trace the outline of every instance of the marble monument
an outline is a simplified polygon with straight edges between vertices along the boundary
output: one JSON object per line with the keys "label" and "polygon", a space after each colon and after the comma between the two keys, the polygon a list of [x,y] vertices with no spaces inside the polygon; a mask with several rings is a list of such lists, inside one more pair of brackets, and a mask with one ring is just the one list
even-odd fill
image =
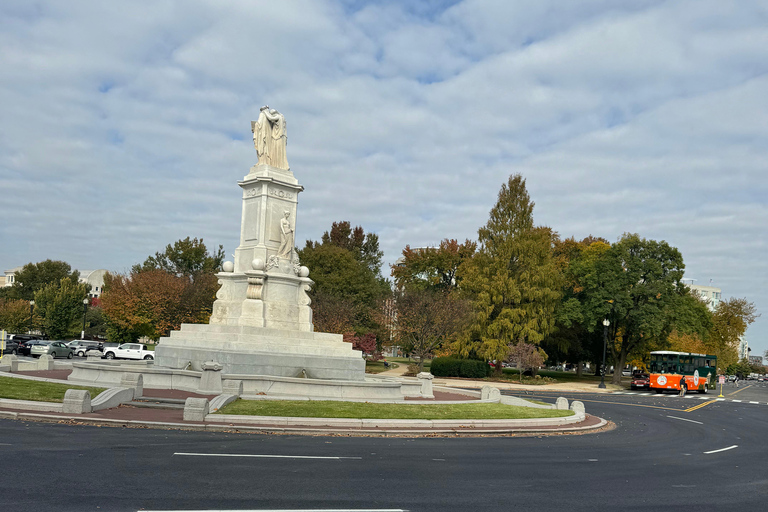
{"label": "marble monument", "polygon": [[205,362],[216,361],[227,374],[261,375],[361,381],[365,379],[365,364],[361,352],[353,350],[351,344],[343,342],[342,335],[314,332],[309,293],[313,284],[307,268],[301,265],[294,246],[297,212],[298,194],[304,190],[288,166],[286,150],[287,135],[285,118],[279,111],[265,106],[251,126],[258,162],[238,184],[242,191],[242,207],[240,243],[234,254],[234,261],[224,262],[223,271],[217,274],[220,285],[209,324],[183,324],[180,329],[161,339],[156,351],[156,365],[167,368],[201,370]]}

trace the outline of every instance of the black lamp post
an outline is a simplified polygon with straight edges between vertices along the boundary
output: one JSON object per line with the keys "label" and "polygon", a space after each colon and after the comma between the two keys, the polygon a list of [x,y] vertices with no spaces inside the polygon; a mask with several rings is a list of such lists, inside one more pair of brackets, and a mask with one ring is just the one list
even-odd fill
{"label": "black lamp post", "polygon": [[608,328],[610,324],[608,319],[603,319],[604,331],[604,336],[603,359],[601,375],[601,381],[598,387],[602,389],[606,388],[604,380],[605,375],[606,371],[606,352],[608,333]]}
{"label": "black lamp post", "polygon": [[34,300],[30,300],[29,302],[30,306],[30,315],[29,328],[29,332],[30,336],[32,334],[33,320],[33,310],[35,302]]}
{"label": "black lamp post", "polygon": [[86,316],[88,304],[89,304],[89,300],[87,297],[83,299],[83,307],[84,305],[83,314],[83,326],[80,339],[82,340],[86,339],[85,338]]}

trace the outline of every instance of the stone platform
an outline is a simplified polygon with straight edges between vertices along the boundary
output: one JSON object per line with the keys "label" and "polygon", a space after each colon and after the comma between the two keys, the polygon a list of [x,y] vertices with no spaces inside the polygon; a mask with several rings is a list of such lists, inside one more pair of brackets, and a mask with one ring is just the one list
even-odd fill
{"label": "stone platform", "polygon": [[259,375],[352,381],[365,381],[365,363],[360,352],[352,349],[352,344],[344,342],[342,336],[337,334],[296,331],[258,327],[206,324],[183,324],[180,330],[171,332],[170,337],[162,338],[155,352],[155,366],[169,369],[201,371],[203,362],[215,361],[222,366],[222,372],[226,374]]}

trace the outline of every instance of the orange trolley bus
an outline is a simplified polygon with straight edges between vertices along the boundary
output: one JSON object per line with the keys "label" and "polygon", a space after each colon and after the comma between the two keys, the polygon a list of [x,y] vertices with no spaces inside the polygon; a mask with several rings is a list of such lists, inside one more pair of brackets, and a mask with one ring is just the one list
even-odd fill
{"label": "orange trolley bus", "polygon": [[680,391],[683,386],[687,392],[696,390],[700,393],[707,393],[707,389],[716,389],[717,356],[693,353],[668,351],[651,351],[649,388],[660,394],[665,390],[673,390]]}

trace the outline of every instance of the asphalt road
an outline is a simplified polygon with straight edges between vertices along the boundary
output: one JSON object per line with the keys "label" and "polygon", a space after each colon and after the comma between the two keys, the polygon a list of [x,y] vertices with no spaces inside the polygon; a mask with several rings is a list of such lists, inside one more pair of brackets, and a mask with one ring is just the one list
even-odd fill
{"label": "asphalt road", "polygon": [[[121,510],[401,510],[424,511],[482,510],[597,510],[646,511],[655,509],[708,511],[765,510],[768,499],[768,482],[764,468],[768,459],[768,386],[747,383],[738,389],[726,386],[724,402],[711,393],[706,399],[638,394],[576,394],[566,397],[583,400],[589,412],[616,422],[616,429],[598,434],[492,438],[378,438],[312,437],[187,432],[33,423],[0,419],[0,458],[4,470],[0,483],[0,510]],[[540,392],[533,395],[551,402],[556,395]]]}

